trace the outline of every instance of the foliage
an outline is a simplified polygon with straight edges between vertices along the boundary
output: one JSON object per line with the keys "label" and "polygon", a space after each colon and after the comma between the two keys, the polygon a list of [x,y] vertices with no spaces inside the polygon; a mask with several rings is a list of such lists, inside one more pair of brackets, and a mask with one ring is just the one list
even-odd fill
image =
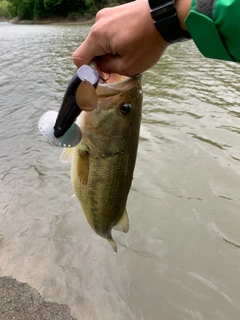
{"label": "foliage", "polygon": [[0,18],[4,18],[8,19],[10,16],[8,8],[8,2],[5,0],[1,0],[0,3]]}
{"label": "foliage", "polygon": [[[123,3],[128,1],[120,0],[115,0],[113,1],[107,0],[58,0],[0,0],[0,11],[1,9],[1,4],[5,3],[4,4],[4,8],[8,8],[8,14],[12,17],[18,16],[19,19],[27,19],[52,17],[65,17],[70,16],[74,13],[84,15],[93,15],[100,9],[104,7],[109,6],[115,5]],[[7,1],[9,2],[7,6]]]}

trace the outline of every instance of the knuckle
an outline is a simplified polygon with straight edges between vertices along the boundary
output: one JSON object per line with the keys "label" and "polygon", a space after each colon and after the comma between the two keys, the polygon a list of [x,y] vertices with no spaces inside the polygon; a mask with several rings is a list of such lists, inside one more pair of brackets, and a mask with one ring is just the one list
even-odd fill
{"label": "knuckle", "polygon": [[97,23],[96,23],[91,27],[90,32],[90,34],[88,34],[92,36],[90,37],[94,37],[93,38],[98,36],[99,31],[99,27]]}
{"label": "knuckle", "polygon": [[98,11],[96,15],[95,20],[96,22],[100,19],[102,15],[102,11],[103,9],[99,11]]}
{"label": "knuckle", "polygon": [[96,20],[96,22],[100,19],[101,19],[107,15],[109,10],[109,8],[105,8],[101,9],[101,10],[97,12],[95,20]]}

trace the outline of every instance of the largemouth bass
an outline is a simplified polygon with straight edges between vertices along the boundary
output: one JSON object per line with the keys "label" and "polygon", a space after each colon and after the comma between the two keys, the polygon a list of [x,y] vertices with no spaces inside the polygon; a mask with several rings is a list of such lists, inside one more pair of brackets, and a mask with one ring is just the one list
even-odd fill
{"label": "largemouth bass", "polygon": [[129,225],[129,221],[126,209],[126,204],[129,191],[131,186],[137,153],[141,120],[142,102],[141,75],[139,75],[119,82],[100,84],[97,89],[98,102],[97,108],[90,112],[82,111],[77,121],[82,133],[82,141],[74,148],[64,150],[60,159],[65,162],[72,158],[71,178],[74,191],[90,226],[98,235],[108,240],[113,248],[114,252],[117,252],[117,247],[115,242],[112,237],[112,228],[128,233]]}

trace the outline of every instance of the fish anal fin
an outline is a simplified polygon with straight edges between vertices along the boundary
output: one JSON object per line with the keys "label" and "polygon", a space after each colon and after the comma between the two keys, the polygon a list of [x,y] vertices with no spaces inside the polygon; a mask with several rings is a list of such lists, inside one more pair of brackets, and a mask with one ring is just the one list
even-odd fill
{"label": "fish anal fin", "polygon": [[87,151],[79,151],[79,153],[77,165],[77,169],[78,175],[80,182],[84,185],[86,185],[88,181],[89,171],[89,155]]}
{"label": "fish anal fin", "polygon": [[73,155],[74,149],[75,148],[63,148],[62,152],[60,156],[60,161],[63,163],[72,162]]}
{"label": "fish anal fin", "polygon": [[113,229],[127,233],[129,230],[129,220],[126,208],[125,208],[121,217],[117,224],[113,227]]}

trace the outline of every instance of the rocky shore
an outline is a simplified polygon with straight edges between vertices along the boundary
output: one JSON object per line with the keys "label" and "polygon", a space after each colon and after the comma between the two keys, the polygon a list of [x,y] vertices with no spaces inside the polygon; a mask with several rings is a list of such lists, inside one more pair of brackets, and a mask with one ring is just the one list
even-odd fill
{"label": "rocky shore", "polygon": [[72,317],[70,308],[66,305],[50,302],[45,301],[38,292],[38,291],[27,284],[19,282],[11,277],[0,277],[0,320],[14,320],[12,319],[21,320],[78,320]]}

